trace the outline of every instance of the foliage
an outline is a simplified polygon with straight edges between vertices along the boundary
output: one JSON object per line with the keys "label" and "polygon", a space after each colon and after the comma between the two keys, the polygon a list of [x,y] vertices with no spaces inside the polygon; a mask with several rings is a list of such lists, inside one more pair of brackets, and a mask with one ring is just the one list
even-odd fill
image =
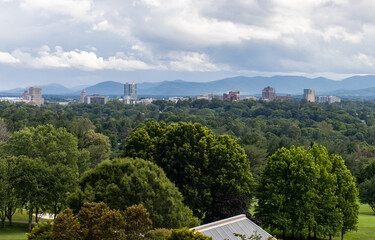
{"label": "foliage", "polygon": [[362,183],[359,185],[359,192],[360,202],[362,203],[369,204],[375,215],[375,177],[374,177],[370,179],[367,179]]}
{"label": "foliage", "polygon": [[53,231],[53,239],[59,240],[68,239],[96,240],[105,239],[117,240],[118,239],[125,239],[125,221],[121,213],[117,210],[111,210],[105,203],[85,203],[82,208],[75,217],[70,209],[66,210],[56,218]]}
{"label": "foliage", "polygon": [[77,139],[63,128],[56,129],[51,125],[48,124],[44,126],[25,128],[13,134],[6,143],[1,146],[6,156],[4,156],[7,165],[13,169],[9,171],[9,183],[20,201],[30,212],[29,227],[31,227],[32,212],[37,212],[41,209],[50,210],[53,212],[60,212],[66,205],[65,200],[68,193],[74,191],[77,184],[79,169],[85,169],[85,152],[78,150],[77,143]]}
{"label": "foliage", "polygon": [[126,224],[125,230],[127,235],[127,240],[138,240],[145,239],[145,237],[147,233],[152,227],[152,222],[149,217],[150,215],[147,211],[143,206],[144,205],[140,204],[138,205],[134,205],[127,208],[124,213]]}
{"label": "foliage", "polygon": [[70,209],[67,209],[58,215],[54,221],[54,225],[52,237],[55,240],[68,240],[72,239],[83,240],[83,234],[81,230],[81,226],[76,216],[75,217]]}
{"label": "foliage", "polygon": [[51,239],[53,229],[53,225],[51,222],[47,222],[49,223],[37,224],[32,228],[32,229],[30,233],[26,233],[27,236],[29,240],[33,239],[36,240],[51,240],[52,238]]}
{"label": "foliage", "polygon": [[172,231],[168,229],[162,228],[156,228],[158,229],[151,230],[147,233],[146,238],[150,240],[166,240],[169,235],[170,235]]}
{"label": "foliage", "polygon": [[192,211],[182,203],[183,197],[176,187],[169,180],[161,168],[150,162],[144,160],[127,158],[125,159],[117,159],[110,161],[108,160],[101,163],[91,170],[85,173],[80,182],[82,188],[82,192],[87,195],[90,201],[102,201],[108,204],[112,208],[123,210],[132,205],[142,203],[144,207],[148,210],[151,219],[155,227],[165,227],[170,228],[177,227],[198,225],[199,223],[196,218],[192,216]]}
{"label": "foliage", "polygon": [[55,129],[52,125],[48,124],[42,126],[26,128],[14,133],[9,139],[3,147],[6,153],[13,156],[26,156],[33,159],[39,158],[44,162],[51,166],[60,164],[68,167],[76,171],[80,170],[81,173],[87,168],[87,159],[82,158],[83,152],[78,150],[77,139],[64,128]]}
{"label": "foliage", "polygon": [[[126,105],[118,101],[109,101],[106,105],[86,104],[75,104],[67,106],[47,105],[40,107],[35,107],[24,104],[12,104],[5,102],[0,102],[0,118],[3,118],[9,132],[19,131],[25,127],[35,127],[39,125],[52,124],[57,128],[65,127],[79,139],[79,146],[85,132],[91,129],[108,137],[110,141],[112,150],[115,157],[121,150],[126,138],[134,131],[150,121],[163,121],[168,124],[179,121],[199,123],[213,130],[214,134],[227,134],[238,139],[241,146],[245,148],[252,166],[250,170],[255,179],[259,179],[259,174],[264,166],[266,157],[270,156],[282,147],[289,148],[293,145],[300,146],[310,146],[313,141],[326,147],[329,153],[341,155],[354,176],[358,178],[361,177],[361,169],[374,157],[375,131],[375,103],[371,101],[345,101],[333,104],[322,104],[305,102],[296,100],[280,101],[257,101],[249,100],[234,102],[215,99],[210,102],[204,100],[172,102],[158,100],[149,105]],[[254,147],[262,153],[258,155]],[[248,141],[250,135],[252,140]]]}
{"label": "foliage", "polygon": [[15,166],[11,162],[4,159],[0,159],[0,218],[2,222],[2,228],[5,228],[5,219],[7,218],[12,226],[12,217],[18,207],[21,207],[22,203],[20,199],[17,196],[16,190],[13,186],[11,176]]}
{"label": "foliage", "polygon": [[190,230],[187,228],[183,228],[181,229],[176,229],[172,230],[172,232],[167,238],[167,240],[211,240],[214,238],[206,236],[203,234],[199,232],[194,230]]}
{"label": "foliage", "polygon": [[350,230],[355,230],[358,219],[358,207],[357,198],[358,192],[355,185],[355,180],[345,166],[341,157],[336,155],[328,155],[327,149],[314,145],[305,151],[302,147],[297,148],[293,147],[289,149],[283,148],[279,149],[275,154],[268,158],[267,163],[261,177],[259,187],[257,192],[258,202],[258,206],[256,209],[256,216],[260,218],[265,226],[283,231],[290,231],[294,233],[300,233],[307,229],[309,233],[313,232],[325,236],[332,236],[339,232],[343,234]]}
{"label": "foliage", "polygon": [[[212,131],[199,124],[184,123],[172,124],[168,126],[162,123],[149,122],[145,127],[134,132],[126,141],[124,155],[132,157],[139,157],[154,162],[162,167],[169,179],[171,179],[181,191],[184,196],[184,202],[194,210],[195,215],[201,218],[205,217],[205,221],[209,221],[216,220],[221,217],[230,217],[218,208],[214,207],[213,202],[223,197],[234,196],[236,201],[242,199],[245,205],[249,203],[250,187],[252,180],[249,170],[250,166],[243,149],[239,147],[235,140],[226,135],[215,137]],[[229,212],[237,214],[243,213],[241,209],[235,207]],[[225,200],[230,201],[232,197]]]}
{"label": "foliage", "polygon": [[95,133],[94,130],[90,130],[85,133],[83,142],[82,147],[87,150],[90,154],[90,167],[93,167],[102,161],[108,159],[110,155],[111,151],[111,147],[110,142],[108,137],[104,135],[99,133]]}

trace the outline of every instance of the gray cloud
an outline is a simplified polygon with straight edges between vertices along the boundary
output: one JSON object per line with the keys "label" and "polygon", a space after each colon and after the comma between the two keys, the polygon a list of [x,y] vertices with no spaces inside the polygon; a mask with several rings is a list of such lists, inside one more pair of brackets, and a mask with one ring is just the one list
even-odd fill
{"label": "gray cloud", "polygon": [[[354,74],[374,74],[375,54],[375,20],[373,16],[375,5],[372,1],[358,0],[306,0],[302,1],[282,0],[235,0],[231,1],[219,0],[193,0],[183,1],[161,0],[134,0],[130,1],[114,0],[109,1],[99,0],[0,0],[0,29],[2,33],[0,44],[0,63],[2,71],[7,68],[49,70],[55,69],[64,75],[64,69],[75,69],[80,72],[105,70],[110,76],[120,72],[136,71],[141,75],[165,76],[164,72],[170,72],[172,77],[195,72],[194,77],[205,72],[211,72],[219,75],[249,73],[298,73],[309,75],[316,73],[323,73],[327,75]],[[146,72],[160,72],[161,74],[146,74]]]}

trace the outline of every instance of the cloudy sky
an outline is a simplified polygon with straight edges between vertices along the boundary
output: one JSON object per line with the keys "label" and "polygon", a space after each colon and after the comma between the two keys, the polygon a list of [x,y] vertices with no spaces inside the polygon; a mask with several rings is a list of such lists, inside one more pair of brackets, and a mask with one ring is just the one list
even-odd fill
{"label": "cloudy sky", "polygon": [[180,79],[192,81],[205,81],[240,75],[254,76],[287,75],[323,76],[338,79],[355,74],[375,74],[375,17],[375,1],[365,0],[182,0],[0,0],[0,89],[59,83],[69,87],[81,85],[88,85],[107,80],[145,82]]}

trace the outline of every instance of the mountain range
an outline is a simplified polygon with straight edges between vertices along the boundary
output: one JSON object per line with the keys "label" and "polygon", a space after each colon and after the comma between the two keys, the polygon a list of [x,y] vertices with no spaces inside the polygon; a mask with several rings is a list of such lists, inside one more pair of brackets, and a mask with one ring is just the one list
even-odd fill
{"label": "mountain range", "polygon": [[[302,95],[304,88],[315,88],[315,95],[330,95],[358,97],[364,97],[375,96],[375,75],[367,75],[365,76],[354,76],[338,81],[321,77],[315,78],[309,78],[301,76],[294,76],[252,77],[240,76],[207,82],[191,82],[179,80],[153,83],[138,83],[137,88],[138,96],[188,96],[208,94],[210,93],[219,94],[230,91],[240,91],[241,95],[253,95],[257,96],[261,95],[262,89],[267,86],[272,86],[279,95],[287,94],[298,95]],[[96,94],[114,96],[122,96],[124,93],[124,83],[110,81],[106,81],[90,86],[82,86],[70,88],[65,87],[59,84],[53,84],[41,86],[43,95],[80,95],[81,90],[85,88],[87,94]],[[19,95],[29,88],[19,88],[1,92],[0,95]]]}

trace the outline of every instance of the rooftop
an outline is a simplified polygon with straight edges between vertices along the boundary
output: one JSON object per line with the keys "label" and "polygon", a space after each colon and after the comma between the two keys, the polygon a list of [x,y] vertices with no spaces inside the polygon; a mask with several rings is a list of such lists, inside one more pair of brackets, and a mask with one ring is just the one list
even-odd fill
{"label": "rooftop", "polygon": [[236,216],[225,219],[207,224],[192,228],[208,236],[210,236],[215,240],[222,240],[226,239],[231,240],[237,240],[241,238],[235,236],[234,233],[245,235],[248,237],[255,234],[260,235],[262,240],[265,240],[271,237],[272,239],[272,236],[253,222],[247,218],[245,214],[241,214]]}

